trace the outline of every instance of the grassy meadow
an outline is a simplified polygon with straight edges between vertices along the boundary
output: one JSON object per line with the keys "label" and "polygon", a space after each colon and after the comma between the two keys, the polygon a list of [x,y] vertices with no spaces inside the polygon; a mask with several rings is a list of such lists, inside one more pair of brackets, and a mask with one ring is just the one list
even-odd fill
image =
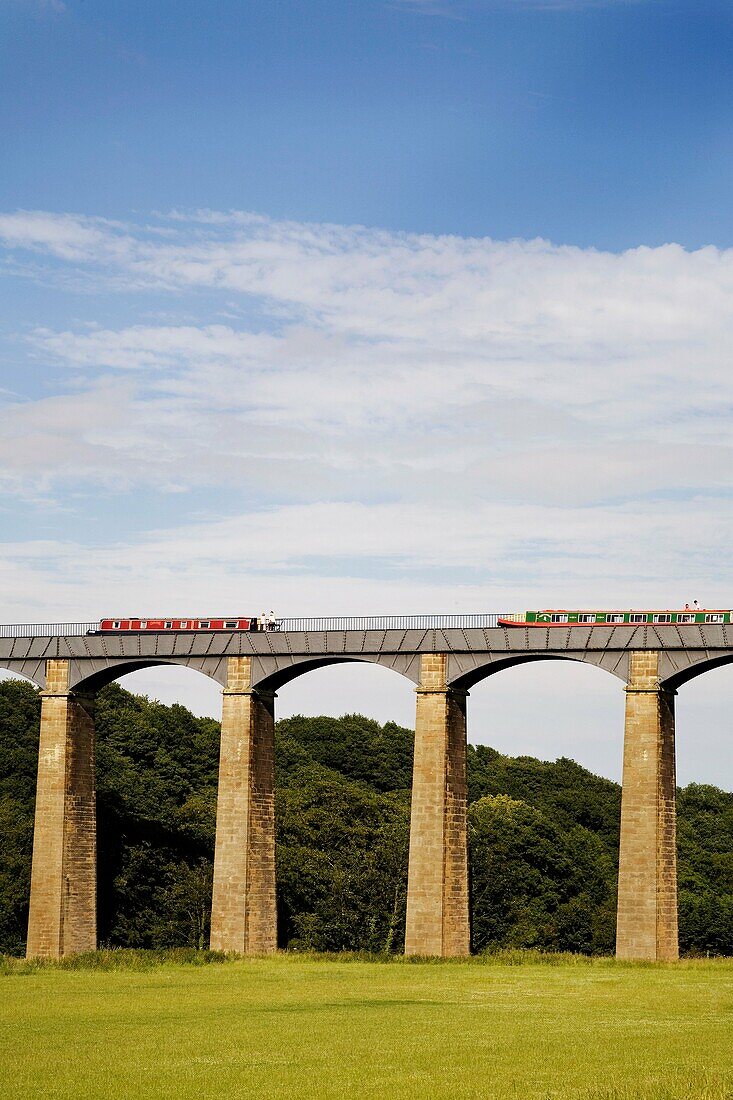
{"label": "grassy meadow", "polygon": [[97,955],[46,966],[5,959],[0,967],[0,1089],[3,1097],[104,1098],[313,1097],[477,1097],[516,1098],[565,1097],[636,1100],[733,1097],[733,960],[685,961],[675,966],[619,964],[610,959],[508,953],[464,961],[413,961],[283,954],[265,959],[223,959],[203,953],[101,952]]}

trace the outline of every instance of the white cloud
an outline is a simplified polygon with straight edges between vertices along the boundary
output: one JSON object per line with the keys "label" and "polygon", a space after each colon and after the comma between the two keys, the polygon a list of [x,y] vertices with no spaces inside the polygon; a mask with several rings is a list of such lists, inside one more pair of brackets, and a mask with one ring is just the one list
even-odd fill
{"label": "white cloud", "polygon": [[5,596],[6,607],[23,598],[23,590],[46,593],[54,587],[62,616],[104,603],[158,605],[235,603],[249,609],[274,598],[292,614],[364,614],[398,608],[402,611],[495,609],[555,602],[580,605],[647,604],[664,606],[695,597],[713,607],[730,601],[731,570],[724,562],[733,530],[729,519],[718,520],[701,501],[682,513],[672,504],[655,509],[652,518],[642,505],[606,508],[602,529],[595,509],[561,509],[540,505],[488,505],[470,508],[401,503],[377,505],[314,503],[263,509],[227,519],[190,523],[120,543],[89,546],[73,540],[5,542],[5,562],[28,582]]}
{"label": "white cloud", "polygon": [[[36,331],[31,340],[36,359],[68,371],[74,397],[45,396],[13,409],[11,427],[0,428],[0,451],[15,479],[43,477],[45,486],[85,472],[107,483],[110,462],[122,483],[164,485],[248,483],[259,462],[270,463],[278,497],[299,497],[301,481],[325,492],[366,470],[380,493],[380,472],[412,493],[424,492],[419,479],[434,470],[433,489],[449,496],[483,490],[494,496],[534,499],[541,493],[570,504],[682,489],[728,487],[729,410],[733,407],[733,380],[728,361],[733,324],[733,253],[709,248],[691,254],[674,245],[616,255],[531,241],[500,242],[386,233],[358,228],[276,222],[252,215],[203,213],[170,218],[154,230],[85,218],[21,213],[0,218],[0,231],[13,252],[32,251],[55,259],[60,276],[93,270],[120,288],[156,287],[195,304],[197,291],[214,294],[260,311],[259,323],[141,324]],[[25,428],[51,415],[55,421],[48,448]],[[29,437],[25,447],[14,447],[19,430]],[[157,461],[150,462],[150,434],[157,444]],[[127,378],[125,392],[109,380]],[[643,462],[645,486],[635,470]],[[300,476],[287,465],[301,463]]]}
{"label": "white cloud", "polygon": [[[152,534],[159,523],[154,508],[138,522],[131,544],[95,550],[97,592],[115,593],[122,583],[131,600],[208,584],[223,595],[246,569],[258,604],[272,580],[315,592],[323,609],[348,611],[346,594],[386,592],[395,608],[451,596],[456,587],[483,606],[571,597],[582,602],[668,600],[692,583],[724,600],[730,530],[733,289],[733,252],[709,248],[690,253],[675,245],[613,254],[530,241],[497,242],[275,221],[247,213],[174,214],[149,227],[37,212],[1,216],[0,232],[11,255],[41,260],[44,278],[87,278],[79,317],[59,328],[39,327],[25,338],[30,362],[55,383],[21,401],[7,396],[0,424],[0,484],[10,493],[77,509],[72,493],[146,487],[152,494],[206,488],[232,500],[226,517]],[[30,562],[29,587],[66,606],[87,598],[71,578],[77,562],[93,560],[74,539],[53,545],[48,572],[48,546],[5,546],[13,560]],[[94,283],[126,305],[129,322],[101,325],[87,290]],[[168,297],[190,321],[150,323],[150,292]]]}
{"label": "white cloud", "polygon": [[20,211],[12,214],[0,215],[0,236],[9,248],[25,248],[40,252],[45,252],[64,260],[88,260],[95,256],[117,252],[112,243],[115,238],[111,235],[118,225],[103,219],[57,214],[40,211]]}

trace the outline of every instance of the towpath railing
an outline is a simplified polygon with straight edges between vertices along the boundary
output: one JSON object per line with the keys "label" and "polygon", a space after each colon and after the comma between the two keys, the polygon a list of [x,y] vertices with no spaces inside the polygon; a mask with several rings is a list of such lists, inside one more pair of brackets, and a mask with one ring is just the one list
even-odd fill
{"label": "towpath railing", "polygon": [[[279,631],[306,632],[389,630],[469,629],[497,627],[499,618],[515,617],[513,614],[489,613],[472,614],[355,616],[349,617],[304,617],[275,619]],[[0,637],[32,637],[79,636],[98,631],[98,622],[80,623],[28,624],[0,625]]]}
{"label": "towpath railing", "polygon": [[66,636],[80,636],[92,631],[98,630],[99,622],[78,623],[32,624],[10,625],[0,625],[0,637],[52,637],[61,635]]}
{"label": "towpath railing", "polygon": [[404,616],[368,616],[321,618],[285,618],[278,620],[282,631],[311,631],[315,632],[330,631],[397,630],[413,630],[497,627],[499,617],[506,617],[497,613],[475,614],[422,615]]}

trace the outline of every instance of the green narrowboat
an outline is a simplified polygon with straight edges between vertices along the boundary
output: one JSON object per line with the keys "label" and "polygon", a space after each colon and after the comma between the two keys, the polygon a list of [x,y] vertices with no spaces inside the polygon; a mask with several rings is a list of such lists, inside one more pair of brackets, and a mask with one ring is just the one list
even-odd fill
{"label": "green narrowboat", "polygon": [[687,607],[683,610],[631,610],[627,611],[559,610],[530,611],[498,617],[499,625],[509,627],[527,626],[542,627],[556,627],[614,625],[703,625],[707,624],[728,625],[733,622],[733,610],[712,610]]}

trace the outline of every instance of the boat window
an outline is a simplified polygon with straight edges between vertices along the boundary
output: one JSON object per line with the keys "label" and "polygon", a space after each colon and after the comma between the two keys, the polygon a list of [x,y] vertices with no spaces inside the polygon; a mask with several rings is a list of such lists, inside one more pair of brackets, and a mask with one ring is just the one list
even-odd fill
{"label": "boat window", "polygon": [[568,614],[551,614],[551,622],[556,623],[568,623]]}
{"label": "boat window", "polygon": [[694,614],[688,613],[677,613],[677,624],[689,624],[695,622],[695,618]]}
{"label": "boat window", "polygon": [[116,629],[120,629],[121,623],[118,619],[117,621],[113,621],[113,628]]}
{"label": "boat window", "polygon": [[596,619],[595,613],[578,613],[578,623],[595,623]]}
{"label": "boat window", "polygon": [[646,613],[631,613],[630,616],[630,623],[646,623],[647,619]]}
{"label": "boat window", "polygon": [[165,621],[164,625],[164,629],[172,629],[172,621]]}
{"label": "boat window", "polygon": [[606,615],[606,623],[624,623],[624,618],[623,614],[617,613],[611,613]]}
{"label": "boat window", "polygon": [[147,629],[147,621],[141,620],[140,623],[140,629]]}
{"label": "boat window", "polygon": [[237,625],[237,621],[226,621],[224,626],[228,629],[236,629]]}
{"label": "boat window", "polygon": [[653,617],[653,623],[671,623],[671,614],[655,614]]}
{"label": "boat window", "polygon": [[710,613],[705,615],[705,623],[724,623],[724,618],[723,614],[719,613]]}
{"label": "boat window", "polygon": [[209,621],[201,621],[199,625],[200,629],[209,629],[210,625]]}

